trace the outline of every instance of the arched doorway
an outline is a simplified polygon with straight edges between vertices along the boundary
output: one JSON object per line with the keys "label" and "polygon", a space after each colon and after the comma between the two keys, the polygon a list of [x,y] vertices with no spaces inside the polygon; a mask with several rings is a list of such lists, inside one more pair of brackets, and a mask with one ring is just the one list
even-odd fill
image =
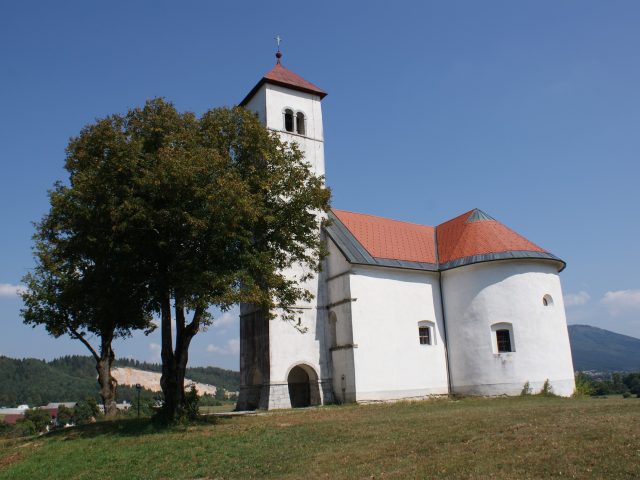
{"label": "arched doorway", "polygon": [[290,369],[287,379],[291,408],[300,408],[319,405],[323,402],[320,393],[318,376],[314,368],[306,364],[299,364]]}
{"label": "arched doorway", "polygon": [[310,399],[310,387],[309,376],[305,369],[300,366],[295,366],[290,372],[287,379],[290,399],[292,408],[308,407],[311,404]]}

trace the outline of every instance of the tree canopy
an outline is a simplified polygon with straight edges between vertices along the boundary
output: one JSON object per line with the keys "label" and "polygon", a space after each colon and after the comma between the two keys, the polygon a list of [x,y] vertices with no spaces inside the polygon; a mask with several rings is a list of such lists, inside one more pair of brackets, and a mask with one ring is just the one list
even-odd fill
{"label": "tree canopy", "polygon": [[[57,184],[51,194],[52,210],[38,226],[36,237],[37,267],[27,278],[25,322],[44,325],[54,335],[69,333],[85,343],[85,331],[106,337],[127,334],[137,328],[148,328],[151,311],[161,316],[162,358],[162,383],[167,419],[173,419],[185,405],[184,378],[191,339],[211,322],[210,306],[224,310],[239,302],[251,303],[270,313],[279,308],[284,317],[293,315],[293,307],[299,300],[312,298],[302,284],[317,271],[323,250],[318,228],[328,207],[330,194],[321,177],[315,175],[295,143],[288,144],[260,123],[254,114],[242,108],[218,108],[201,115],[178,112],[172,104],[156,98],[124,115],[113,115],[88,126],[68,145],[66,167],[70,175],[69,185]],[[284,272],[296,264],[303,267],[298,278]]]}
{"label": "tree canopy", "polygon": [[[129,336],[134,329],[150,331],[155,327],[151,321],[152,305],[148,297],[147,282],[125,227],[128,221],[126,200],[130,194],[130,182],[126,181],[123,167],[131,156],[131,146],[120,128],[122,118],[111,117],[84,128],[79,136],[69,142],[65,167],[69,174],[69,185],[58,181],[49,193],[50,210],[36,226],[34,252],[36,267],[22,279],[28,288],[22,295],[24,306],[21,312],[25,323],[33,326],[42,325],[52,336],[59,337],[65,334],[82,342],[94,357],[106,413],[112,415],[116,413],[116,382],[109,372],[115,356],[112,347],[113,338]],[[99,345],[92,344],[88,338],[93,335],[98,339]]]}

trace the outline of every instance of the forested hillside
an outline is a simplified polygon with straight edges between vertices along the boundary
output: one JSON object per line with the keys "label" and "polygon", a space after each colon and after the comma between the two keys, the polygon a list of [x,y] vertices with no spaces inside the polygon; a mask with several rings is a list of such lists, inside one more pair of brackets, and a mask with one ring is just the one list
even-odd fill
{"label": "forested hillside", "polygon": [[[0,406],[15,406],[19,404],[42,405],[52,402],[77,401],[89,395],[99,400],[94,359],[90,357],[74,355],[62,357],[48,362],[36,359],[16,359],[0,356]],[[187,377],[193,380],[217,386],[232,391],[239,390],[239,373],[214,367],[187,368]],[[161,366],[128,359],[116,360],[116,366],[127,366],[157,372],[161,371]],[[133,387],[118,386],[118,401],[132,401],[137,393]],[[145,391],[146,396],[152,396],[157,394]]]}

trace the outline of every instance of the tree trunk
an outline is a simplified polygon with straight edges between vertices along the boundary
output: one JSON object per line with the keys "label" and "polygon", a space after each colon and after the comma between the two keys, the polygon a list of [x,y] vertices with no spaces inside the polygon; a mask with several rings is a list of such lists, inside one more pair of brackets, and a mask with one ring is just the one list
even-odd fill
{"label": "tree trunk", "polygon": [[175,420],[178,406],[176,374],[175,376],[176,369],[171,327],[172,321],[170,298],[168,294],[163,300],[161,306],[161,343],[162,373],[160,383],[164,398],[163,410],[166,421],[171,422]]}
{"label": "tree trunk", "polygon": [[96,367],[98,374],[98,380],[100,387],[100,393],[104,407],[104,412],[107,417],[115,416],[117,413],[116,397],[117,393],[117,382],[111,374],[111,369],[115,356],[111,344],[111,339],[103,336],[102,341],[99,358],[97,361]]}
{"label": "tree trunk", "polygon": [[167,422],[173,422],[182,415],[185,405],[185,395],[184,382],[188,360],[188,350],[193,336],[197,333],[202,312],[198,308],[194,314],[194,319],[189,325],[185,325],[184,309],[180,300],[176,299],[176,345],[174,351],[173,346],[171,327],[171,313],[170,300],[168,299],[162,304],[162,323],[161,327],[162,339],[162,367],[161,386],[164,396],[164,404],[163,409]]}
{"label": "tree trunk", "polygon": [[116,403],[117,393],[117,381],[111,375],[111,369],[115,356],[112,348],[113,330],[106,332],[102,331],[100,335],[101,341],[100,355],[98,354],[94,347],[87,341],[84,335],[67,323],[68,334],[73,338],[75,338],[82,342],[91,353],[96,362],[96,368],[98,375],[98,380],[100,387],[100,393],[103,403],[105,416],[113,416],[117,414],[117,407]]}

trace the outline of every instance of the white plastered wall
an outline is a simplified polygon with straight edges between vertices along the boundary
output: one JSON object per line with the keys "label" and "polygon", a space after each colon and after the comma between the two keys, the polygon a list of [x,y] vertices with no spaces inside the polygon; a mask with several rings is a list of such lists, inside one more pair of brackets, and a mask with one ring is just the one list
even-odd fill
{"label": "white plastered wall", "polygon": [[[506,260],[470,265],[443,272],[442,279],[448,335],[452,389],[453,393],[480,395],[518,395],[527,380],[534,391],[540,390],[546,378],[550,381],[555,394],[570,396],[574,390],[574,374],[557,262],[537,260]],[[507,323],[512,325],[514,352],[498,354],[492,324]],[[543,306],[544,295],[552,295],[553,305]]]}
{"label": "white plastered wall", "polygon": [[[353,342],[358,345],[354,350],[356,397],[357,401],[397,399],[448,393],[447,372],[438,273],[363,266],[354,266],[350,278],[351,296],[357,299],[351,303],[351,310],[353,330]],[[433,321],[435,328],[433,345],[419,344],[418,327],[420,321]]]}

